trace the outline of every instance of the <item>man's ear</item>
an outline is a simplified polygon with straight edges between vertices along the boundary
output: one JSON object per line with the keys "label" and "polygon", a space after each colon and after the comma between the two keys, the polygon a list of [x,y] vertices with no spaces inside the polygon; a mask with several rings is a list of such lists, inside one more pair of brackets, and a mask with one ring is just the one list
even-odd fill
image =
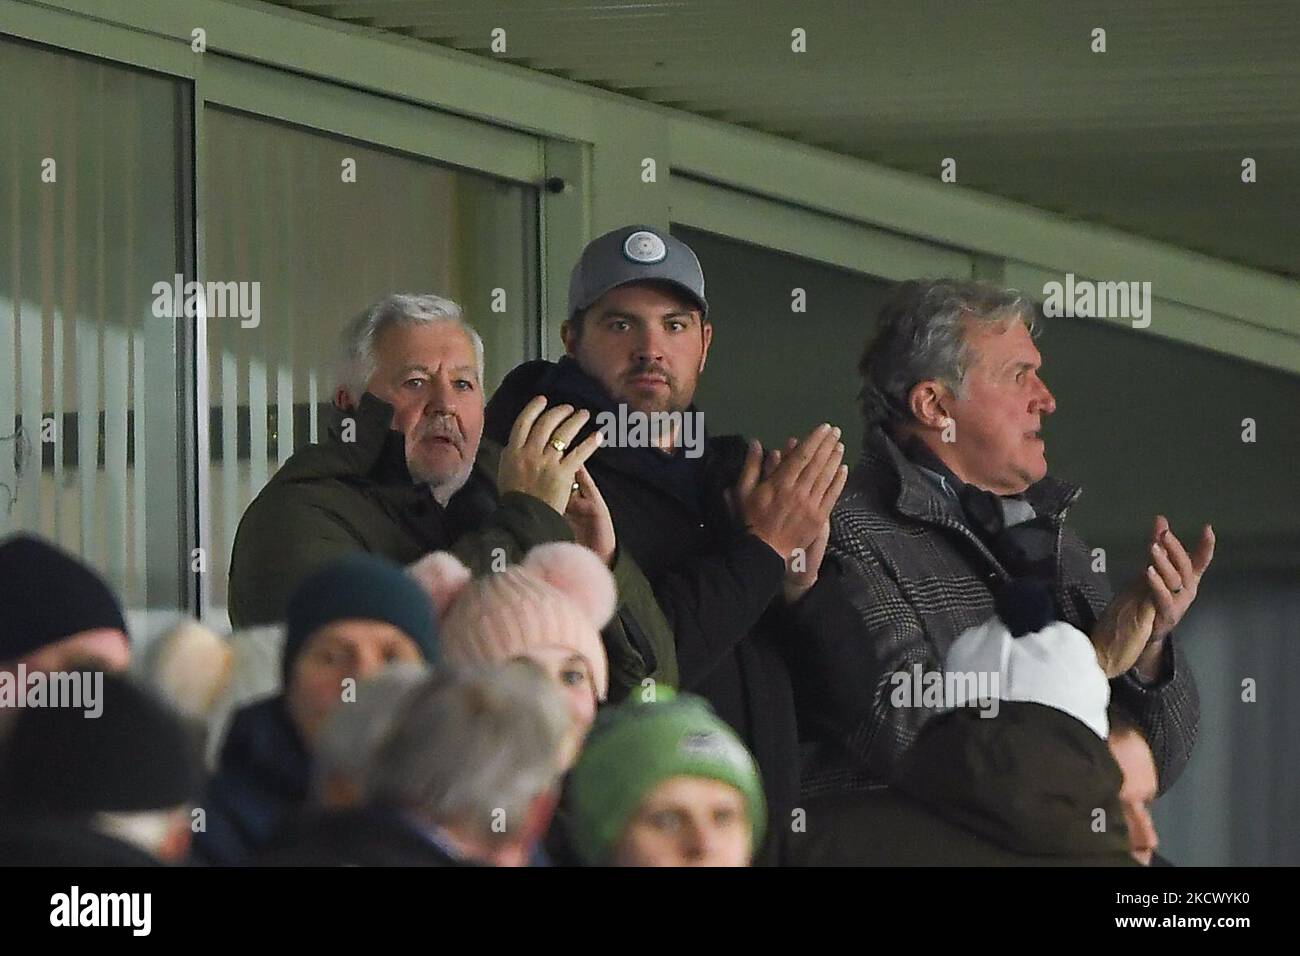
{"label": "man's ear", "polygon": [[702,337],[702,352],[698,372],[701,373],[704,371],[710,346],[713,338],[713,325],[707,320],[701,319]]}
{"label": "man's ear", "polygon": [[579,337],[579,330],[572,319],[567,319],[562,324],[560,330],[561,338],[567,355],[574,356]]}
{"label": "man's ear", "polygon": [[355,406],[345,386],[340,385],[336,390],[334,397],[334,406],[339,410],[345,412],[351,411]]}
{"label": "man's ear", "polygon": [[909,395],[909,407],[916,422],[925,428],[943,429],[951,417],[948,410],[951,394],[947,387],[937,380],[924,380],[913,387]]}

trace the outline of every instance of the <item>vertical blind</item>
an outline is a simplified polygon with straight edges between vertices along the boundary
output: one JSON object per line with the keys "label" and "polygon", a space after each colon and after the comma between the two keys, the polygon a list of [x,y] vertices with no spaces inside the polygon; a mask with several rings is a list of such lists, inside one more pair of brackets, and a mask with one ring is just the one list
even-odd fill
{"label": "vertical blind", "polygon": [[147,468],[153,442],[175,447],[176,421],[165,421],[150,434],[144,410],[150,397],[175,388],[174,374],[146,375],[146,353],[173,348],[175,327],[151,314],[153,282],[170,277],[176,267],[176,82],[6,39],[0,41],[0,88],[23,93],[8,99],[0,157],[0,217],[4,238],[0,267],[0,354],[15,357],[0,380],[0,535],[21,529],[38,533],[89,559],[132,606],[176,602],[179,571],[177,549],[149,549],[149,522],[174,523],[174,474]]}
{"label": "vertical blind", "polygon": [[[229,562],[241,513],[279,467],[302,446],[322,439],[337,385],[342,327],[379,297],[396,292],[434,292],[457,300],[486,343],[489,384],[534,351],[529,344],[536,340],[536,190],[287,124],[229,110],[210,107],[205,117],[208,188],[205,208],[207,281],[257,283],[260,312],[256,326],[232,316],[207,316],[211,448],[208,601],[208,618],[223,625]],[[493,289],[505,289],[505,312],[491,311]],[[344,160],[355,162],[355,180],[344,174]]]}

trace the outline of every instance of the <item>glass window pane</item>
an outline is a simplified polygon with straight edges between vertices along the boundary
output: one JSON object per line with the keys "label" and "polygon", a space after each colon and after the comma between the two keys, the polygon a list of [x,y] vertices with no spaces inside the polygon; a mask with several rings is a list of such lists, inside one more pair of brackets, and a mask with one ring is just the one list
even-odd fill
{"label": "glass window pane", "polygon": [[857,363],[892,281],[853,272],[674,224],[672,233],[693,247],[703,268],[714,335],[706,371],[701,378],[697,399],[711,434],[738,433],[761,440],[766,447],[780,447],[790,435],[801,436],[823,420],[842,427],[847,462],[857,462],[863,439],[857,394],[859,386]]}
{"label": "glass window pane", "polygon": [[0,88],[8,93],[0,121],[0,343],[0,536],[19,529],[38,533],[83,556],[108,578],[133,616],[145,608],[174,609],[181,603],[177,447],[176,329],[169,319],[155,317],[153,284],[173,277],[178,259],[178,135],[190,90],[178,81],[6,39],[0,39]]}
{"label": "glass window pane", "polygon": [[228,563],[239,518],[249,502],[294,450],[324,437],[337,378],[339,330],[366,305],[391,292],[434,292],[456,300],[485,342],[487,391],[516,363],[537,354],[539,337],[536,279],[537,190],[332,136],[227,110],[209,109],[205,116],[208,188],[205,202],[206,280],[238,283],[244,307],[207,319],[210,450],[210,502],[209,620],[224,625]]}

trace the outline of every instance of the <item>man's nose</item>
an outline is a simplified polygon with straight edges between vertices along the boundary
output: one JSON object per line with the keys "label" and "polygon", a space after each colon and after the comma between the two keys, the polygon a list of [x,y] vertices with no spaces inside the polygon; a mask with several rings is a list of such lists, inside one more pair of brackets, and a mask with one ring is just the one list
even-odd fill
{"label": "man's nose", "polygon": [[356,677],[358,684],[384,669],[385,663],[383,656],[379,651],[367,648],[359,651],[356,658]]}
{"label": "man's nose", "polygon": [[699,826],[693,822],[683,825],[679,838],[679,847],[681,856],[687,863],[694,863],[704,858],[707,846],[707,839]]}
{"label": "man's nose", "polygon": [[1053,414],[1056,408],[1055,398],[1044,382],[1040,379],[1036,379],[1038,387],[1038,392],[1033,401],[1033,406],[1036,411],[1042,414],[1047,415]]}
{"label": "man's nose", "polygon": [[654,328],[645,328],[637,336],[634,345],[634,357],[638,359],[646,359],[654,361],[663,359],[664,351],[662,334]]}
{"label": "man's nose", "polygon": [[725,828],[716,824],[710,823],[702,826],[700,838],[702,848],[701,852],[706,861],[710,865],[720,857],[727,842],[727,834]]}
{"label": "man's nose", "polygon": [[455,408],[456,400],[456,392],[451,381],[440,376],[431,380],[426,403],[426,410],[431,413],[448,412]]}

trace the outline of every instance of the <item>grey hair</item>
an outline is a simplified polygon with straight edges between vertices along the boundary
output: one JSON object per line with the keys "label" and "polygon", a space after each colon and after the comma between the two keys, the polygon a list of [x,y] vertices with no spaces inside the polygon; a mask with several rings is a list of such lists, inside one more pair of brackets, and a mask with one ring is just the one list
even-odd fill
{"label": "grey hair", "polygon": [[367,779],[367,797],[374,803],[414,813],[435,824],[465,826],[484,839],[502,839],[517,834],[534,800],[556,787],[563,772],[572,725],[569,711],[557,687],[533,663],[514,661],[498,666],[441,670],[407,696],[396,724],[379,747]]}
{"label": "grey hair", "polygon": [[335,708],[323,723],[314,745],[312,765],[312,791],[319,796],[330,780],[344,779],[364,793],[366,773],[378,747],[395,722],[408,693],[428,677],[428,667],[422,663],[404,662],[388,666],[382,672],[356,685],[354,701]]}
{"label": "grey hair", "polygon": [[1022,321],[1033,336],[1039,331],[1037,305],[1023,293],[981,280],[945,278],[906,281],[897,286],[881,309],[877,328],[865,347],[858,369],[863,381],[860,399],[867,430],[879,423],[892,431],[914,420],[909,401],[912,389],[920,382],[937,379],[962,397],[967,374],[973,363],[967,320],[1005,326],[1014,321]]}
{"label": "grey hair", "polygon": [[480,334],[464,320],[460,306],[453,301],[434,294],[395,293],[380,299],[351,320],[343,331],[338,384],[344,387],[354,403],[359,400],[376,368],[375,344],[382,332],[391,325],[415,326],[448,321],[464,330],[473,344],[480,388],[484,386],[484,346]]}

